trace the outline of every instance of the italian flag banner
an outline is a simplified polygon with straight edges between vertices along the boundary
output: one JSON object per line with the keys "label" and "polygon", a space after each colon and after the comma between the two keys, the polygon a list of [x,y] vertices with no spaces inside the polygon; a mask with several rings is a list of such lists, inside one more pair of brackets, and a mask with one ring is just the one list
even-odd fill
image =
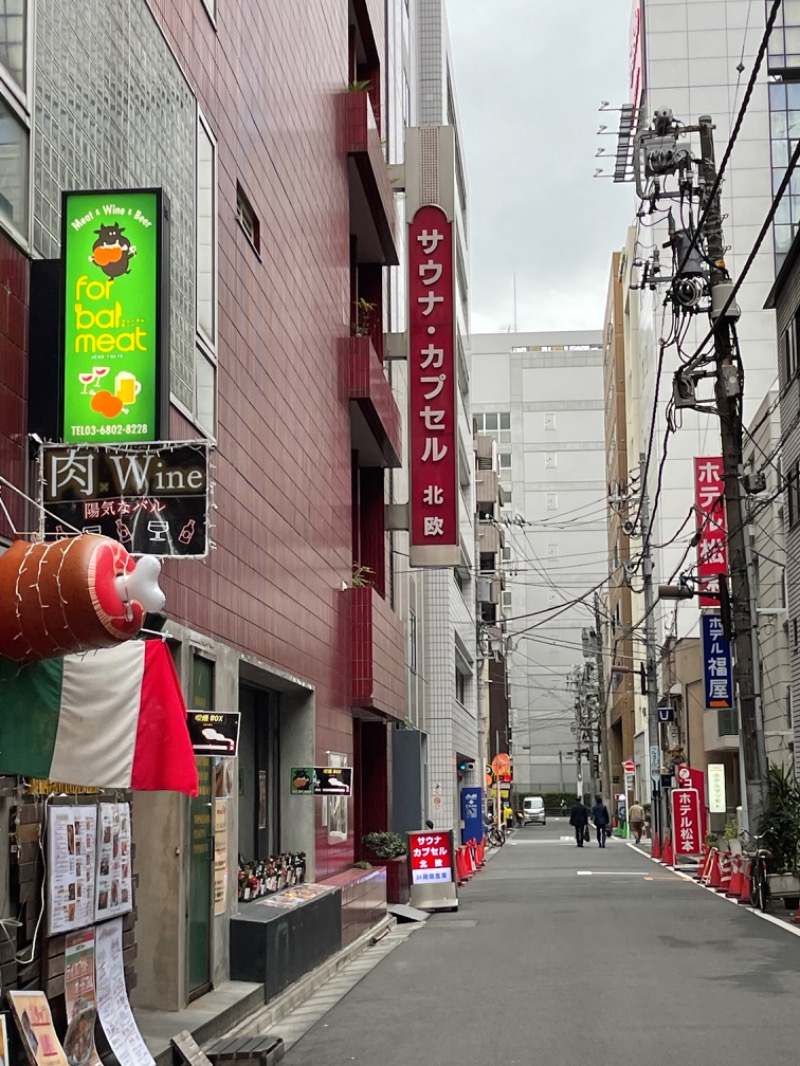
{"label": "italian flag banner", "polygon": [[162,640],[132,640],[114,647],[37,662],[23,666],[0,659],[0,772],[88,787],[178,791],[196,796],[198,789],[196,762],[186,723],[186,708],[171,654]]}

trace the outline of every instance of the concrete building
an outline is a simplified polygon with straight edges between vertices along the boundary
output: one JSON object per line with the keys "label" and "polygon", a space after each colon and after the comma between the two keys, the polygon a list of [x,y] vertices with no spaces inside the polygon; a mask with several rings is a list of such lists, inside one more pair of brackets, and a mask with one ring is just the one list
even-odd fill
{"label": "concrete building", "polygon": [[577,779],[574,696],[567,689],[567,675],[573,665],[582,661],[581,630],[595,621],[592,593],[607,578],[606,495],[604,448],[602,335],[597,331],[472,335],[473,418],[478,435],[494,436],[498,444],[506,537],[506,586],[504,594],[509,645],[509,675],[511,742],[514,765],[514,786],[517,793],[574,790]]}

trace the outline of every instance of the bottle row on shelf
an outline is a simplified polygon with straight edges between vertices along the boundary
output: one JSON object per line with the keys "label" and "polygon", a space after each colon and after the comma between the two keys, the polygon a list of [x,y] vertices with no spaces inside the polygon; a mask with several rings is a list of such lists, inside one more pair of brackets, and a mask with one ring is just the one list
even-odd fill
{"label": "bottle row on shelf", "polygon": [[306,856],[304,852],[268,856],[264,859],[246,861],[240,855],[238,871],[238,901],[248,902],[282,890],[305,881],[306,865]]}

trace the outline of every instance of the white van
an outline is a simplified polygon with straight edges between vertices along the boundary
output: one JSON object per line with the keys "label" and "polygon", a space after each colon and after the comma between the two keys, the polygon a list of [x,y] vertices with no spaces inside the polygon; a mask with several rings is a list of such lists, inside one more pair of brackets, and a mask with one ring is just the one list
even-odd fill
{"label": "white van", "polygon": [[528,796],[523,801],[523,806],[524,824],[539,824],[546,825],[546,815],[543,797],[539,796]]}

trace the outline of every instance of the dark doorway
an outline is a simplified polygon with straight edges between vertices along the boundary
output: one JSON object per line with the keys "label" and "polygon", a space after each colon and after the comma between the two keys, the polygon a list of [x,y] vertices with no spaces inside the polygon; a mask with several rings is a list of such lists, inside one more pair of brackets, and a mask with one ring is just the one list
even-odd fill
{"label": "dark doorway", "polygon": [[262,859],[280,852],[279,817],[280,808],[279,775],[279,712],[280,698],[277,692],[240,683],[239,708],[241,716],[239,751],[238,810],[239,833],[238,838],[238,850],[244,860]]}

